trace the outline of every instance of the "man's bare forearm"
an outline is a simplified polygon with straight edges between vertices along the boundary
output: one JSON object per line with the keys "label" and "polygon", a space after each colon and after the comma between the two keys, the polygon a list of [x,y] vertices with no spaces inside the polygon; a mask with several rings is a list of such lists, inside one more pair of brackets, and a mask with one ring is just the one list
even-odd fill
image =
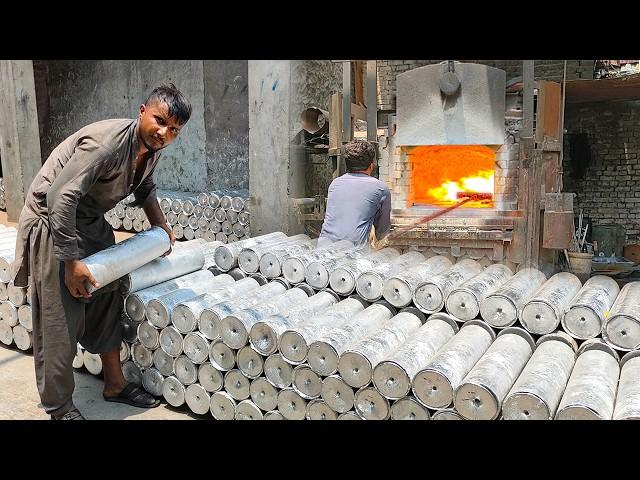
{"label": "man's bare forearm", "polygon": [[160,226],[166,225],[166,221],[164,216],[160,208],[159,204],[155,195],[149,195],[145,201],[143,205],[143,209],[151,225]]}

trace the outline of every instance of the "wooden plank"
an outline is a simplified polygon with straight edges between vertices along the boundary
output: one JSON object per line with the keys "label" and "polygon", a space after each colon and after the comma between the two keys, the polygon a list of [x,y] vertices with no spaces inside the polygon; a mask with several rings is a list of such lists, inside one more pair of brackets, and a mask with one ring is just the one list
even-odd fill
{"label": "wooden plank", "polygon": [[329,155],[338,155],[342,142],[342,123],[343,119],[342,112],[342,94],[338,92],[331,95],[330,102],[329,134]]}
{"label": "wooden plank", "polygon": [[354,103],[358,105],[365,106],[363,83],[363,61],[354,61],[352,65],[354,69],[354,84],[355,96]]}
{"label": "wooden plank", "polygon": [[562,99],[561,85],[559,83],[546,81],[538,81],[538,90],[536,116],[536,143],[551,142],[557,143],[560,139],[561,121]]}
{"label": "wooden plank", "polygon": [[367,110],[366,108],[360,105],[352,103],[351,106],[351,117],[357,119],[365,121],[367,120],[366,114]]}
{"label": "wooden plank", "polygon": [[566,81],[566,102],[571,103],[594,102],[616,100],[635,100],[640,99],[640,74],[634,74],[621,77],[595,80],[590,80],[586,79]]}

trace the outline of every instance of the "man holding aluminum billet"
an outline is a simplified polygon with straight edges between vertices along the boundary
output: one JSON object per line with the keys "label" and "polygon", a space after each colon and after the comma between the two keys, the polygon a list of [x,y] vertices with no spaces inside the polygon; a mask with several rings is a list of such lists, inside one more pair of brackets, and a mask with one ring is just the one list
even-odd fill
{"label": "man holding aluminum billet", "polygon": [[119,293],[113,284],[91,295],[85,287],[85,281],[96,289],[101,287],[81,260],[114,244],[114,232],[103,216],[119,202],[133,192],[136,205],[141,205],[151,224],[165,229],[173,245],[176,237],[166,223],[158,203],[153,175],[162,150],[173,142],[191,116],[191,104],[173,84],[157,86],[139,109],[138,119],[109,119],[87,125],[70,136],[55,148],[36,176],[29,189],[19,220],[15,260],[11,272],[16,286],[26,286],[29,275],[32,295],[33,346],[37,385],[42,405],[52,419],[75,420],[84,418],[74,405],[72,399],[75,383],[72,363],[78,341],[91,353],[100,353],[103,365],[104,381],[103,396],[105,400],[124,403],[143,408],[156,407],[160,402],[133,383],[126,384],[121,368],[119,353],[122,337],[120,318],[122,303]]}

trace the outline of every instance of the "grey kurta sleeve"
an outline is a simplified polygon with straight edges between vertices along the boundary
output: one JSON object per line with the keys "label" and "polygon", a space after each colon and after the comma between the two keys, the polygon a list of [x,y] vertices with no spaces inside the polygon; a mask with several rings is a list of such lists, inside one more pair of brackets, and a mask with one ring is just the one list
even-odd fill
{"label": "grey kurta sleeve", "polygon": [[74,152],[52,184],[47,194],[47,206],[51,233],[54,245],[54,254],[57,260],[62,261],[79,259],[79,253],[76,235],[76,211],[79,201],[99,179],[111,170],[114,157],[112,153],[92,139],[87,137],[75,148]]}
{"label": "grey kurta sleeve", "polygon": [[389,190],[387,189],[382,199],[381,204],[375,215],[374,219],[374,223],[376,235],[377,239],[380,239],[388,233],[391,227],[390,217],[391,211],[391,198]]}

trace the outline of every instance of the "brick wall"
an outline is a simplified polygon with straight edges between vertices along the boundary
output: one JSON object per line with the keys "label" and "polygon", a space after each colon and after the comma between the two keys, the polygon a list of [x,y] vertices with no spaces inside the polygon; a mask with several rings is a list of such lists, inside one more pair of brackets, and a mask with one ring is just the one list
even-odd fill
{"label": "brick wall", "polygon": [[[577,213],[582,208],[586,216],[591,217],[594,225],[618,224],[625,225],[627,243],[640,243],[640,101],[624,101],[620,102],[593,103],[567,106],[565,120],[564,176],[564,191],[575,192],[574,209]],[[587,135],[591,159],[587,164],[583,164],[584,174],[580,180],[578,171],[584,158],[573,158],[569,146],[570,134],[583,133]]]}

